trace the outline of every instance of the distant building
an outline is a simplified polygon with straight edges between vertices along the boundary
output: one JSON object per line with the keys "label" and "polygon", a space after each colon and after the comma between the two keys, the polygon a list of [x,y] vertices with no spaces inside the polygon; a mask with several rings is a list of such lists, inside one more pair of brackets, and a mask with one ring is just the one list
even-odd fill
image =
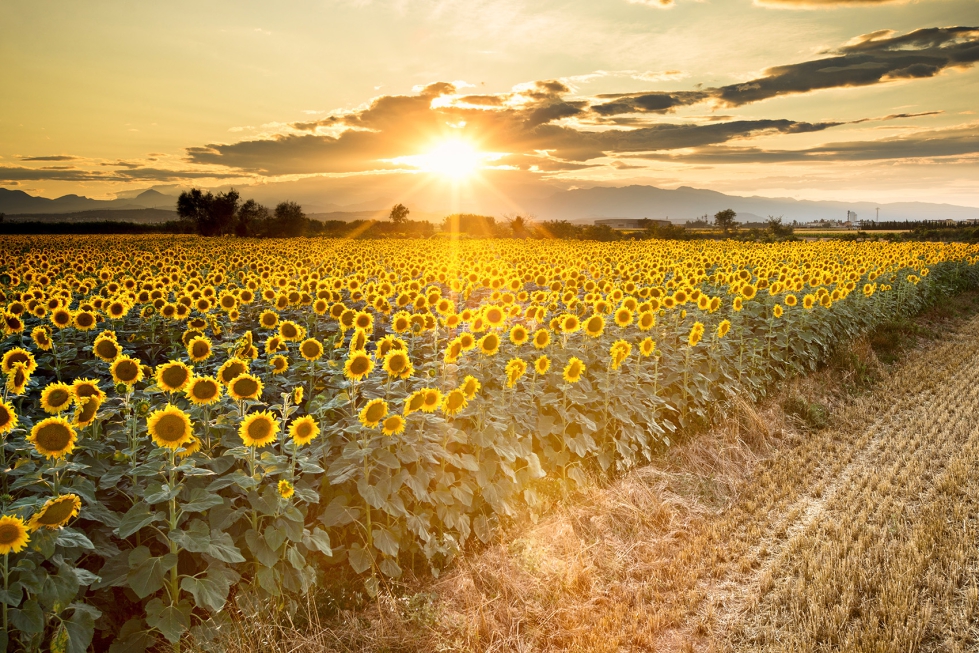
{"label": "distant building", "polygon": [[661,227],[670,226],[671,222],[667,220],[635,219],[619,218],[610,218],[608,219],[599,219],[594,221],[595,226],[607,226],[614,229],[629,230],[638,230],[646,228],[648,226],[657,226]]}

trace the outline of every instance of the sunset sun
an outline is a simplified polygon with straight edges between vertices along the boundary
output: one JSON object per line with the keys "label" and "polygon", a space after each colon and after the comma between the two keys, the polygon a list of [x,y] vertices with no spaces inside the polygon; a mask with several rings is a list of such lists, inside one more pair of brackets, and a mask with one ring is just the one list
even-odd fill
{"label": "sunset sun", "polygon": [[408,164],[422,171],[458,180],[469,178],[478,172],[484,162],[492,156],[477,149],[470,143],[459,139],[443,140],[422,154],[411,156],[399,157],[395,162]]}

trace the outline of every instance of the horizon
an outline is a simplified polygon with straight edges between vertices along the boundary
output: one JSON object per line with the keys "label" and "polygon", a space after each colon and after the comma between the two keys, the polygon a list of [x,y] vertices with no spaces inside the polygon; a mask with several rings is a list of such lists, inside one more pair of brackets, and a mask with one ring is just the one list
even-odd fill
{"label": "horizon", "polygon": [[150,188],[174,195],[184,188],[239,189],[243,195],[345,207],[404,203],[426,211],[521,212],[542,198],[570,188],[641,186],[706,189],[738,197],[851,202],[925,202],[978,208],[979,123],[969,98],[979,97],[979,34],[972,0],[922,0],[918,2],[849,2],[785,0],[718,2],[616,0],[597,7],[585,2],[432,2],[307,2],[284,11],[223,2],[197,9],[201,20],[187,25],[180,4],[153,8],[108,1],[93,9],[66,5],[55,15],[27,3],[2,9],[0,52],[13,64],[0,114],[0,187],[50,199],[72,194],[104,201]]}

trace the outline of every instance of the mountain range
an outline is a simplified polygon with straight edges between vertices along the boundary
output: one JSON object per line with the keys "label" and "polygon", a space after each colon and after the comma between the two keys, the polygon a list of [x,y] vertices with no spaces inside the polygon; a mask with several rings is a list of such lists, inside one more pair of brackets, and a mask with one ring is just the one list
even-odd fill
{"label": "mountain range", "polygon": [[[783,221],[846,220],[848,211],[856,212],[858,219],[875,219],[893,221],[950,219],[955,220],[979,219],[979,208],[938,203],[916,202],[881,203],[801,200],[796,199],[730,195],[710,190],[685,187],[666,189],[643,185],[622,187],[596,187],[556,191],[548,196],[518,200],[522,212],[539,220],[566,220],[583,223],[602,218],[638,218],[667,219],[679,223],[730,208],[737,212],[739,222],[762,222],[769,216],[782,217]],[[176,197],[151,189],[111,200],[98,200],[76,195],[67,195],[54,199],[32,196],[25,192],[0,188],[0,212],[20,221],[29,215],[44,214],[48,221],[61,214],[98,211],[99,219],[106,219],[107,211],[146,209],[175,210]],[[303,203],[309,213],[315,218],[348,220],[386,217],[391,203],[379,200],[373,207],[370,202],[342,206],[328,203]],[[413,211],[412,217],[434,221],[451,212],[428,209]],[[80,217],[76,214],[71,219],[76,222]]]}

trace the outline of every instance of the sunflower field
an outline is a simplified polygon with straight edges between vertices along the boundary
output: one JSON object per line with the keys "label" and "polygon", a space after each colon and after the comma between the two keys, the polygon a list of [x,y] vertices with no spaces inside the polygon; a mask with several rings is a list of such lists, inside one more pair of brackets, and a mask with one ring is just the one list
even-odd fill
{"label": "sunflower field", "polygon": [[0,241],[3,399],[0,405],[0,542],[3,626],[0,651],[141,651],[165,641],[177,649],[188,632],[205,644],[223,625],[231,602],[243,612],[289,611],[313,588],[348,578],[372,596],[407,570],[439,572],[468,546],[490,541],[509,520],[536,517],[580,484],[642,464],[670,446],[684,429],[705,424],[731,394],[756,399],[782,379],[815,369],[836,344],[979,283],[979,246],[929,243],[787,243],[759,245],[714,241],[593,242],[497,240],[336,240],[260,241],[153,236],[72,238],[10,237]]}

